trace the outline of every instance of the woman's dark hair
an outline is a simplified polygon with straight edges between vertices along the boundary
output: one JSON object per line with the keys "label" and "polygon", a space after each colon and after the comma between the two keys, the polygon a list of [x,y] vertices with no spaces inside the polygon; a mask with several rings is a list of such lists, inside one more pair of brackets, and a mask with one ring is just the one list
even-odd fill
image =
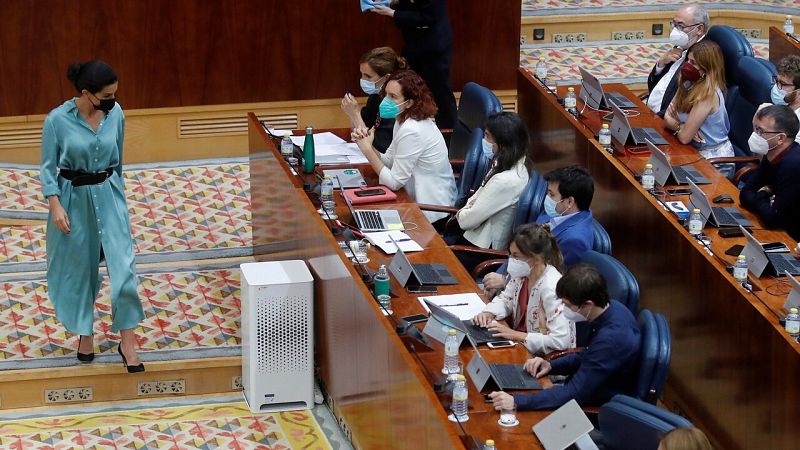
{"label": "woman's dark hair", "polygon": [[359,63],[367,63],[381,78],[398,70],[408,69],[408,65],[406,59],[400,56],[390,47],[377,47],[365,53],[360,59]]}
{"label": "woman's dark hair", "polygon": [[528,154],[530,140],[527,127],[516,113],[510,112],[498,112],[489,116],[486,121],[485,128],[492,136],[498,147],[498,151],[494,157],[495,163],[484,179],[483,184],[496,174],[513,168],[521,158],[525,158],[526,169],[530,172],[533,167],[532,161]]}
{"label": "woman's dark hair", "polygon": [[74,63],[70,64],[67,70],[67,77],[73,84],[79,93],[84,89],[93,94],[97,93],[107,86],[117,82],[117,76],[113,69],[105,62],[98,60],[94,60],[84,63]]}
{"label": "woman's dark hair", "polygon": [[521,253],[526,256],[540,256],[544,259],[545,263],[551,265],[560,270],[563,264],[563,257],[558,246],[556,239],[551,232],[548,224],[543,224],[529,223],[521,226],[517,229],[512,240],[516,245]]}
{"label": "woman's dark hair", "polygon": [[391,74],[386,83],[387,84],[391,81],[399,82],[403,96],[406,101],[413,100],[413,104],[410,107],[406,108],[398,115],[397,120],[401,123],[410,118],[417,120],[422,120],[433,118],[436,114],[438,109],[435,103],[431,92],[422,78],[414,70],[401,70]]}

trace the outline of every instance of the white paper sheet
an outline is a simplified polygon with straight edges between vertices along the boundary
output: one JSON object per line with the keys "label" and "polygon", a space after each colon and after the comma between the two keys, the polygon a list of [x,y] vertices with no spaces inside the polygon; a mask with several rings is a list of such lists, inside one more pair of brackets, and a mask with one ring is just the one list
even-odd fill
{"label": "white paper sheet", "polygon": [[[340,138],[334,134],[330,132],[323,132],[321,133],[315,133],[314,136],[315,152],[318,151],[319,147],[323,145],[333,145],[346,143],[346,141]],[[305,135],[298,136],[292,136],[291,138],[294,144],[302,148],[304,144],[305,139]]]}
{"label": "white paper sheet", "polygon": [[460,320],[469,320],[479,313],[483,311],[485,304],[481,298],[475,293],[466,293],[462,294],[456,294],[432,296],[422,297],[418,297],[419,302],[428,313],[431,312],[423,300],[423,298],[458,316]]}
{"label": "white paper sheet", "polygon": [[364,233],[365,237],[369,240],[372,245],[377,246],[387,254],[394,254],[397,252],[397,248],[392,241],[392,238],[402,250],[407,253],[409,252],[422,251],[422,247],[405,233],[394,229],[393,231]]}

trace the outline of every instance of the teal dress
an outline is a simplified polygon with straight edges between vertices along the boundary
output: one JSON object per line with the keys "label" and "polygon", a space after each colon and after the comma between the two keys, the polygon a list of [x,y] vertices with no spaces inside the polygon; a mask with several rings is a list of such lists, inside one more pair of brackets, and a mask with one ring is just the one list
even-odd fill
{"label": "teal dress", "polygon": [[[111,281],[112,332],[137,327],[144,315],[138,293],[132,237],[122,175],[122,151],[124,131],[124,113],[117,103],[102,120],[95,132],[79,114],[75,99],[70,99],[49,113],[43,124],[41,170],[40,179],[45,197],[57,195],[69,218],[71,231],[68,235],[60,231],[53,222],[52,215],[48,218],[47,233],[47,269],[48,291],[58,319],[71,332],[81,335],[93,335],[94,305],[102,281],[99,270],[100,256],[102,247]],[[101,184],[72,187],[72,182],[58,175],[58,169],[86,172],[99,172],[113,167],[112,176]]]}

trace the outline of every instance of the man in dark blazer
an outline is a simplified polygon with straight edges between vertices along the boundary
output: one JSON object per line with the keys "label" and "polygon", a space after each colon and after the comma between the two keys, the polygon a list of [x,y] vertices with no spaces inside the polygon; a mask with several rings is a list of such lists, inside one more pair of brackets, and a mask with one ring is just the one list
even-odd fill
{"label": "man in dark blazer", "polygon": [[677,88],[678,75],[686,57],[686,53],[692,45],[704,38],[709,26],[709,17],[707,11],[701,5],[693,4],[679,8],[671,22],[672,27],[670,35],[670,43],[674,46],[661,56],[652,70],[648,78],[648,84],[649,96],[646,104],[662,118],[676,92]]}

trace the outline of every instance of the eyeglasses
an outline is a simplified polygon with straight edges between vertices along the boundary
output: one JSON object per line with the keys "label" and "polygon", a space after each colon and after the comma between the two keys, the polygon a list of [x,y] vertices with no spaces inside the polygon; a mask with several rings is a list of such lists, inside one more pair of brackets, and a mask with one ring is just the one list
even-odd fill
{"label": "eyeglasses", "polygon": [[779,134],[784,132],[782,131],[773,131],[765,130],[757,126],[755,128],[754,126],[754,131],[758,136],[762,136],[765,134]]}
{"label": "eyeglasses", "polygon": [[[781,90],[793,90],[795,86],[793,83],[784,83],[780,81],[777,77],[778,76],[773,76],[773,80],[775,85]],[[785,88],[793,88],[791,89],[783,89]]]}
{"label": "eyeglasses", "polygon": [[685,32],[686,30],[697,26],[701,24],[699,23],[689,25],[678,22],[672,20],[669,22],[671,27]]}

